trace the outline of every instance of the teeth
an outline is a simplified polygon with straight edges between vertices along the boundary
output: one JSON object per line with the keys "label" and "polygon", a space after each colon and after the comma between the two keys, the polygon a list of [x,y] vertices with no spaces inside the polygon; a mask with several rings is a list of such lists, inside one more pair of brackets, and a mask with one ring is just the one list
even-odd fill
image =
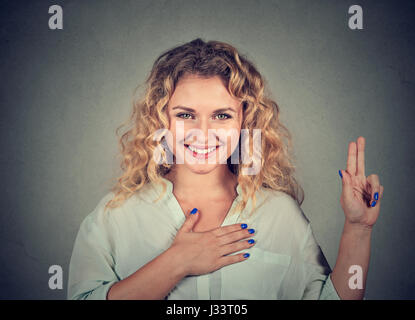
{"label": "teeth", "polygon": [[215,150],[216,148],[217,147],[213,147],[208,149],[198,149],[191,146],[188,146],[189,149],[193,152],[195,152],[199,154],[206,154]]}

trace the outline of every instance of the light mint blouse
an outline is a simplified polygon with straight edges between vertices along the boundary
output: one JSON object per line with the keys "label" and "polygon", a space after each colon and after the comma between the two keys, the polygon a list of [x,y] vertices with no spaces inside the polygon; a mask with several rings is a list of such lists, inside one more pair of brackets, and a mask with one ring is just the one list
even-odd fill
{"label": "light mint blouse", "polygon": [[[214,300],[237,299],[340,299],[331,281],[330,275],[331,270],[314,236],[309,222],[302,210],[295,200],[285,193],[264,188],[257,192],[257,202],[256,209],[252,215],[248,216],[252,204],[250,199],[244,211],[238,213],[235,209],[242,196],[240,184],[238,184],[236,197],[224,221],[222,226],[238,223],[247,223],[249,228],[256,229],[253,237],[257,243],[252,247],[235,253],[250,252],[250,257],[243,261],[223,267],[211,273],[195,276],[185,276],[164,299]],[[104,211],[105,204],[115,195],[111,192],[105,195],[92,212],[87,215],[82,222],[76,238],[70,262],[67,291],[68,299],[105,299],[109,288],[115,283],[127,277],[169,248],[173,241],[177,232],[185,221],[185,216],[173,192],[173,185],[169,180],[162,178],[167,185],[167,192],[157,203],[151,202],[161,194],[162,186],[149,183],[133,196],[126,200],[120,207]]]}

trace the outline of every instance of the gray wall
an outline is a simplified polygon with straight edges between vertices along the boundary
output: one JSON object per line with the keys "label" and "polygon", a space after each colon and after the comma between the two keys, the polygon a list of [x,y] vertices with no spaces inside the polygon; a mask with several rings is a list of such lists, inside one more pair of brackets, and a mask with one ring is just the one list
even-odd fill
{"label": "gray wall", "polygon": [[[143,82],[155,58],[164,50],[199,37],[229,42],[254,61],[267,80],[282,113],[282,120],[292,132],[298,167],[298,177],[304,188],[306,197],[302,208],[311,221],[314,232],[331,266],[335,264],[344,218],[339,202],[342,185],[337,170],[346,168],[347,144],[361,135],[367,139],[366,174],[378,173],[385,190],[380,217],[373,232],[372,252],[366,299],[415,299],[415,280],[413,187],[414,175],[414,110],[414,41],[413,2],[367,1],[95,1],[0,1],[1,143],[1,206],[0,299],[65,299],[68,266],[75,237],[82,219],[93,210],[119,172],[117,156],[118,149],[115,129],[130,114],[132,93],[136,85]],[[347,26],[349,6],[356,2],[364,7],[364,30],[351,31]],[[64,18],[64,30],[48,30],[48,6],[62,3]],[[50,290],[48,268],[55,264],[61,265],[64,271],[64,290]]]}

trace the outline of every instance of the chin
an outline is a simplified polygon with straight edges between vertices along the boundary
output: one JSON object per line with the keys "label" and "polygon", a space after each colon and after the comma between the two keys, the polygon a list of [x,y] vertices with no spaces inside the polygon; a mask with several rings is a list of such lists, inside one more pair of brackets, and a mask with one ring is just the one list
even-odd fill
{"label": "chin", "polygon": [[214,164],[186,164],[186,168],[192,172],[198,174],[207,174],[211,172],[217,168],[218,166]]}

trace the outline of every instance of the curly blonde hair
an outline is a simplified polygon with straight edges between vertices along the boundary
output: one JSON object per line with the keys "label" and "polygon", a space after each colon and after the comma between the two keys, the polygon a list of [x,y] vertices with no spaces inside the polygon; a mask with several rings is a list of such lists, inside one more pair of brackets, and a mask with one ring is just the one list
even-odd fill
{"label": "curly blonde hair", "polygon": [[249,164],[232,164],[229,158],[227,163],[229,170],[237,176],[242,192],[242,198],[235,211],[244,210],[250,197],[253,203],[252,213],[256,203],[255,193],[262,187],[284,192],[288,194],[301,205],[304,199],[304,191],[294,177],[294,167],[291,154],[292,145],[290,132],[279,121],[279,105],[266,94],[265,81],[253,64],[230,44],[218,41],[204,41],[198,38],[192,41],[166,51],[157,58],[145,83],[146,89],[144,94],[133,100],[133,109],[130,118],[115,130],[118,137],[120,129],[128,124],[132,127],[118,139],[121,150],[121,168],[123,173],[112,189],[115,196],[105,205],[105,209],[117,207],[148,183],[152,182],[163,185],[163,192],[156,202],[165,194],[167,186],[161,177],[169,172],[173,164],[159,164],[154,161],[153,155],[160,142],[154,136],[157,130],[170,128],[166,108],[179,79],[186,75],[195,75],[203,77],[219,76],[228,90],[231,96],[241,100],[243,108],[243,116],[242,129],[249,129],[250,141],[252,141],[252,129],[261,128],[261,145],[262,151],[260,171],[255,175],[242,175],[241,169]]}

